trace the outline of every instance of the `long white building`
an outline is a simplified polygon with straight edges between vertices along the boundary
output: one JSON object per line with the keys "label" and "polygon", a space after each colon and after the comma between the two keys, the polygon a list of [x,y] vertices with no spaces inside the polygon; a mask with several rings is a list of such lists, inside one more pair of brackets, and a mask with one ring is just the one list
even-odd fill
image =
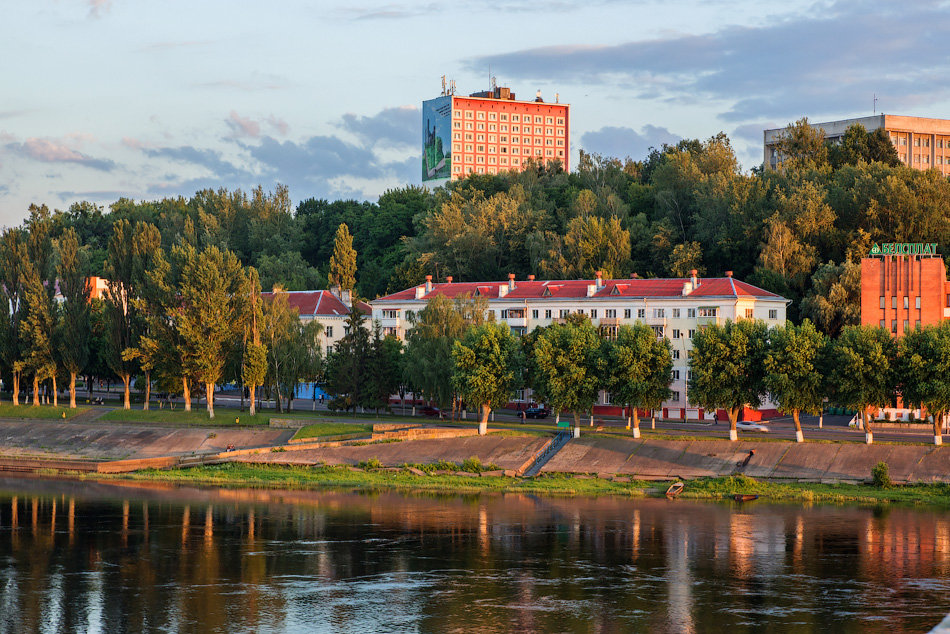
{"label": "long white building", "polygon": [[[727,320],[759,319],[771,326],[785,324],[788,299],[733,278],[730,271],[724,278],[697,278],[695,272],[691,278],[655,279],[603,279],[599,276],[591,280],[535,280],[533,275],[525,281],[517,281],[512,274],[507,282],[474,282],[454,283],[450,277],[443,283],[434,283],[429,275],[425,283],[372,301],[372,318],[379,321],[384,331],[403,339],[411,325],[409,318],[424,308],[428,300],[438,294],[453,298],[464,296],[487,298],[488,318],[507,324],[520,334],[563,320],[573,312],[589,316],[595,326],[610,328],[641,322],[653,328],[658,337],[667,337],[672,345],[673,367],[672,397],[663,407],[665,417],[695,419],[710,415],[689,404],[687,389],[689,352],[695,332],[706,325],[723,323]],[[603,414],[620,413],[620,404],[611,403],[610,393],[603,392],[595,412]],[[775,414],[772,403],[765,403],[758,413],[746,412],[746,419]],[[531,401],[530,393],[521,391],[516,399],[522,403]]]}

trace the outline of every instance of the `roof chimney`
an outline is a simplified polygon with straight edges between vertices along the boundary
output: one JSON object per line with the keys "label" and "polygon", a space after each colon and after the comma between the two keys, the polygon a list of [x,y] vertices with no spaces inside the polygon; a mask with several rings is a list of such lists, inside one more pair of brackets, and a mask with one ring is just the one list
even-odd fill
{"label": "roof chimney", "polygon": [[733,271],[729,270],[725,272],[725,276],[728,278],[734,277],[733,276]]}
{"label": "roof chimney", "polygon": [[533,274],[529,274],[527,277],[528,281],[534,281],[535,279],[535,275]]}
{"label": "roof chimney", "polygon": [[602,271],[597,271],[595,272],[596,280],[596,286],[598,290],[604,287],[602,276]]}
{"label": "roof chimney", "polygon": [[515,288],[515,274],[513,273],[509,273],[508,276],[508,290],[512,292]]}
{"label": "roof chimney", "polygon": [[425,278],[426,282],[425,283],[425,290],[426,294],[427,294],[432,291],[432,275],[426,275]]}
{"label": "roof chimney", "polygon": [[453,276],[446,276],[446,282],[449,284],[451,284],[453,280]]}
{"label": "roof chimney", "polygon": [[690,271],[691,277],[692,286],[694,290],[699,287],[699,283],[697,277],[698,272],[695,268]]}

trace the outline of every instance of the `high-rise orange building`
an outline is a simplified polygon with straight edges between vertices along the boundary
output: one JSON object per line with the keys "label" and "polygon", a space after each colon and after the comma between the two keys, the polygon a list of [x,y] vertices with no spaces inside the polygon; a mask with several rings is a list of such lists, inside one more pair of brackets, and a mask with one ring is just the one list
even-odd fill
{"label": "high-rise orange building", "polygon": [[861,324],[882,326],[898,337],[913,329],[938,323],[950,317],[950,287],[943,258],[936,253],[937,244],[887,244],[876,246],[876,252],[872,250],[872,256],[861,260]]}
{"label": "high-rise orange building", "polygon": [[557,95],[553,104],[543,101],[540,94],[532,101],[518,101],[509,88],[495,88],[463,97],[449,93],[423,102],[423,181],[458,179],[470,174],[493,174],[522,169],[530,157],[549,164],[558,161],[569,171],[569,105],[558,102]]}

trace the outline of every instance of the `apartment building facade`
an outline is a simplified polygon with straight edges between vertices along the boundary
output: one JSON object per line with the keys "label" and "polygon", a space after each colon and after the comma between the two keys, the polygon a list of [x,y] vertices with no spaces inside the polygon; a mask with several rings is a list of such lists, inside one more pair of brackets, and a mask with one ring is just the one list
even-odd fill
{"label": "apartment building facade", "polygon": [[[454,283],[450,277],[444,283],[434,283],[429,275],[425,283],[372,301],[372,319],[379,322],[384,332],[403,339],[414,315],[424,308],[428,300],[437,295],[454,298],[466,296],[486,298],[488,319],[507,324],[519,335],[563,320],[573,313],[584,314],[609,337],[610,331],[624,324],[642,323],[651,327],[658,337],[666,337],[671,344],[673,365],[672,398],[663,405],[662,416],[672,418],[701,419],[713,416],[688,401],[689,353],[695,332],[705,326],[740,319],[760,319],[772,326],[786,323],[787,299],[733,278],[730,273],[721,278],[622,279],[562,280],[536,280],[516,281],[512,275],[506,282],[476,282]],[[602,392],[594,413],[621,414],[621,404],[613,402],[609,393]],[[776,413],[774,404],[766,403],[758,410],[743,413],[748,421]],[[529,390],[521,390],[513,405],[517,407],[533,401]]]}

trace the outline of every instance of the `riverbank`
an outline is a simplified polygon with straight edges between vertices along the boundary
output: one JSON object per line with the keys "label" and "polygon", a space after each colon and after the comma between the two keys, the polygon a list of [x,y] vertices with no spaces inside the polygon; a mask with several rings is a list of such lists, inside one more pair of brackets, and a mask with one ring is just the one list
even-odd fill
{"label": "riverbank", "polygon": [[[112,476],[90,476],[83,479],[147,481],[194,485],[260,488],[305,489],[332,487],[374,490],[396,489],[461,494],[487,492],[544,494],[562,496],[586,496],[615,495],[629,497],[663,497],[670,482],[645,481],[620,477],[605,478],[586,475],[547,474],[534,478],[521,478],[473,471],[458,475],[464,465],[443,463],[423,475],[411,472],[409,467],[387,468],[364,464],[358,467],[333,465],[307,467],[276,465],[230,463],[182,469],[148,470]],[[868,484],[828,484],[805,482],[779,482],[760,480],[745,476],[690,479],[677,499],[714,500],[729,500],[737,493],[758,495],[765,500],[794,502],[875,504],[882,503],[921,504],[950,507],[950,484],[911,484],[881,488]],[[411,468],[418,471],[421,464]]]}

